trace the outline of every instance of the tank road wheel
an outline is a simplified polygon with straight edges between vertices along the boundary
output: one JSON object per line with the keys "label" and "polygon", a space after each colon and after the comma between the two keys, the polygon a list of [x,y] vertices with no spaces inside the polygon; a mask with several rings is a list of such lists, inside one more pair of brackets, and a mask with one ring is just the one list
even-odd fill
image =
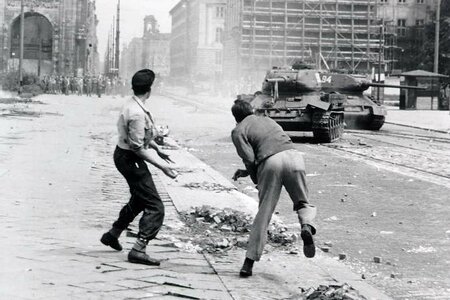
{"label": "tank road wheel", "polygon": [[385,120],[385,116],[381,115],[376,115],[374,116],[373,116],[371,121],[370,122],[367,127],[368,130],[378,131],[384,124]]}
{"label": "tank road wheel", "polygon": [[322,143],[329,143],[334,141],[338,139],[342,136],[344,127],[344,119],[342,113],[324,112],[316,112],[313,114],[312,123],[313,121],[312,127],[313,135],[317,142]]}

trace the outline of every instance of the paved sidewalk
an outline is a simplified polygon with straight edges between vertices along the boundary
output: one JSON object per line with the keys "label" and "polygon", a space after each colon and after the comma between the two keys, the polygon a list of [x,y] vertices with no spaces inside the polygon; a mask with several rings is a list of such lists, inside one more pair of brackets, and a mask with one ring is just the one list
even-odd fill
{"label": "paved sidewalk", "polygon": [[450,111],[424,110],[399,110],[398,108],[388,107],[388,111],[386,119],[386,123],[397,124],[411,127],[437,131],[450,134]]}

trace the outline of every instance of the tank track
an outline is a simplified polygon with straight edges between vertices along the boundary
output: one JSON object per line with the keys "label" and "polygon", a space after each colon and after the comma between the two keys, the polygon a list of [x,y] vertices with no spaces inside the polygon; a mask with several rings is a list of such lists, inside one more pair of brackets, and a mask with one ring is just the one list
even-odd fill
{"label": "tank track", "polygon": [[368,130],[378,131],[384,124],[385,120],[385,116],[373,116],[371,121],[370,122],[367,127]]}
{"label": "tank track", "polygon": [[343,135],[344,125],[344,117],[343,113],[330,112],[330,111],[325,112],[319,111],[321,112],[314,112],[312,120],[312,127],[313,135],[316,141],[320,143],[329,143],[334,141],[338,139]]}

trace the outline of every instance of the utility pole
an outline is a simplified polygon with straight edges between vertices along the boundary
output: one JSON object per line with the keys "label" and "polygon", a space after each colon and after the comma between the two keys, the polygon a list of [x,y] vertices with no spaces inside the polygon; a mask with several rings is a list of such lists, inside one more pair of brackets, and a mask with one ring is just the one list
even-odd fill
{"label": "utility pole", "polygon": [[24,49],[24,0],[21,0],[21,4],[20,25],[20,40],[19,69],[19,95],[22,94],[23,80],[23,69]]}
{"label": "utility pole", "polygon": [[[381,20],[380,29],[379,36],[380,34],[379,41],[379,48],[378,67],[378,75],[377,82],[380,83],[381,81],[381,69],[382,53],[384,52],[384,48],[382,44],[383,43],[384,27],[383,20]],[[377,102],[380,103],[380,87],[377,87]]]}
{"label": "utility pole", "polygon": [[111,69],[113,69],[115,65],[115,23],[116,21],[115,16],[113,16],[112,31],[111,35],[112,33],[111,44],[112,42],[111,49],[111,55],[110,68],[110,72],[111,74]]}
{"label": "utility pole", "polygon": [[440,29],[440,10],[441,0],[437,0],[436,22],[435,25],[435,33],[434,62],[434,73],[438,73],[439,71],[439,42],[440,35],[439,37]]}
{"label": "utility pole", "polygon": [[115,68],[118,75],[119,72],[120,60],[120,0],[118,0],[117,8],[116,27],[116,31],[115,56]]}

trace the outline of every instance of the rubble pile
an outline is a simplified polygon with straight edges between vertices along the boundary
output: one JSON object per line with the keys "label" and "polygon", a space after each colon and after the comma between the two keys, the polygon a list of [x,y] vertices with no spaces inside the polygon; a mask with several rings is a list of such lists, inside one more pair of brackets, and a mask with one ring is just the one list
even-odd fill
{"label": "rubble pile", "polygon": [[[253,222],[253,216],[230,208],[221,209],[206,205],[192,208],[191,212],[186,212],[182,213],[182,218],[191,230],[197,232],[196,237],[194,242],[202,248],[202,250],[209,252],[223,252],[234,247],[245,248],[247,243],[247,236],[242,235],[251,231],[251,226]],[[288,246],[297,241],[299,237],[295,234],[289,233],[287,228],[282,224],[278,222],[272,222],[268,229],[268,241],[275,246]]]}
{"label": "rubble pile", "polygon": [[193,208],[190,212],[190,219],[195,222],[204,222],[214,224],[209,228],[216,228],[222,231],[234,232],[239,233],[245,233],[250,231],[251,225],[253,221],[253,217],[249,215],[229,208],[221,209],[215,208],[210,206],[204,205],[205,206]]}
{"label": "rubble pile", "polygon": [[360,293],[346,283],[342,285],[320,285],[317,289],[311,288],[302,293],[303,300],[368,300],[359,294]]}

